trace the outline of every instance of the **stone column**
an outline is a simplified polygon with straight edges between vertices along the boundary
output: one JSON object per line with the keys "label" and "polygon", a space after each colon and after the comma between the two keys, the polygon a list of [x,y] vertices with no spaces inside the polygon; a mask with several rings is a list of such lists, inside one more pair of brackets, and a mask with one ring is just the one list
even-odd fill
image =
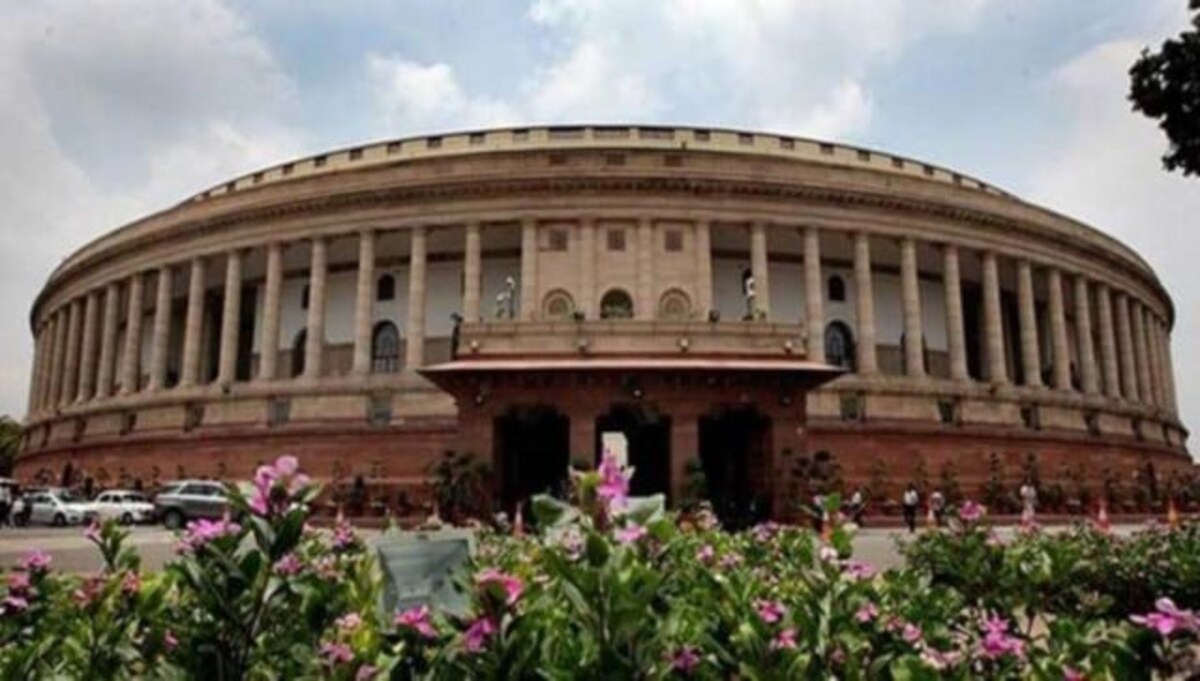
{"label": "stone column", "polygon": [[1164,388],[1164,376],[1158,336],[1158,321],[1154,313],[1146,309],[1145,323],[1148,349],[1150,359],[1152,391],[1156,405],[1165,410],[1167,406],[1166,397],[1166,392]]}
{"label": "stone column", "polygon": [[325,237],[314,237],[311,242],[310,274],[305,355],[304,377],[314,379],[321,377],[323,372],[323,360],[325,341],[325,331],[328,243]]}
{"label": "stone column", "polygon": [[143,321],[143,301],[145,276],[141,273],[136,273],[131,277],[127,307],[126,332],[121,369],[121,395],[133,394],[140,390],[141,376],[141,348]]}
{"label": "stone column", "polygon": [[1083,391],[1087,394],[1099,394],[1099,377],[1097,371],[1092,331],[1091,312],[1091,305],[1088,282],[1084,276],[1080,275],[1075,277],[1075,290],[1074,294],[1078,353]]}
{"label": "stone column", "polygon": [[901,274],[905,363],[907,375],[911,377],[923,377],[926,373],[924,362],[924,348],[916,242],[911,238],[903,238],[900,243],[901,259]]}
{"label": "stone column", "polygon": [[160,390],[166,387],[172,297],[171,293],[173,273],[169,265],[159,268],[156,293],[155,312],[153,323],[150,363],[151,367],[149,384],[150,390]]}
{"label": "stone column", "polygon": [[1117,335],[1121,366],[1122,384],[1122,393],[1127,401],[1136,402],[1140,399],[1137,380],[1137,372],[1135,364],[1133,338],[1130,315],[1130,300],[1126,294],[1120,292],[1116,293]]}
{"label": "stone column", "polygon": [[69,310],[64,307],[55,312],[55,338],[53,346],[50,382],[48,389],[46,408],[52,410],[60,404],[64,379],[66,349],[67,345],[69,321]]}
{"label": "stone column", "polygon": [[466,225],[464,252],[464,290],[462,307],[464,320],[468,322],[476,322],[481,320],[480,310],[482,269],[481,264],[481,237],[482,227],[479,222],[471,222]]}
{"label": "stone column", "polygon": [[1161,331],[1161,338],[1167,394],[1167,400],[1172,414],[1178,414],[1178,399],[1173,366],[1173,357],[1171,348],[1170,329],[1169,325],[1164,321]]}
{"label": "stone column", "polygon": [[641,218],[638,223],[636,260],[637,266],[637,301],[635,305],[635,318],[642,319],[653,319],[657,316],[653,290],[654,244],[654,233],[652,221],[648,218]]}
{"label": "stone column", "polygon": [[599,318],[596,300],[595,285],[595,271],[596,259],[595,240],[596,230],[595,221],[592,217],[587,216],[580,218],[579,227],[579,256],[580,289],[578,293],[577,310],[584,314],[587,319]]}
{"label": "stone column", "polygon": [[[422,226],[412,227],[411,233],[409,297],[407,319],[408,327],[405,364],[407,369],[414,370],[424,364],[426,288],[427,228]],[[524,295],[526,283],[522,281],[522,309],[526,302]],[[523,256],[523,270],[525,260]]]}
{"label": "stone column", "polygon": [[264,289],[262,333],[259,352],[260,356],[258,381],[271,381],[277,379],[278,369],[283,257],[283,244],[279,242],[272,242],[267,247],[266,275]]}
{"label": "stone column", "polygon": [[96,347],[100,300],[98,291],[93,291],[86,295],[82,339],[80,345],[80,372],[75,402],[85,402],[91,399],[95,388],[96,366]]}
{"label": "stone column", "polygon": [[946,244],[943,249],[943,280],[949,361],[949,372],[952,380],[969,380],[966,357],[964,322],[961,289],[961,280],[958,250],[955,245]]}
{"label": "stone column", "polygon": [[1069,344],[1065,316],[1065,306],[1062,285],[1061,271],[1052,267],[1047,273],[1048,295],[1053,364],[1053,387],[1059,390],[1072,390],[1070,371]]}
{"label": "stone column", "polygon": [[242,268],[243,252],[236,249],[227,254],[221,327],[217,384],[223,387],[232,384],[236,379],[241,310],[242,280]]}
{"label": "stone column", "polygon": [[824,285],[822,272],[819,229],[809,226],[804,229],[805,320],[807,338],[807,353],[809,361],[826,362],[824,338],[825,321],[823,308],[824,294]]}
{"label": "stone column", "polygon": [[1131,328],[1134,352],[1134,365],[1136,369],[1136,379],[1141,403],[1147,405],[1154,404],[1153,386],[1151,382],[1149,360],[1146,343],[1144,317],[1144,310],[1141,304],[1131,300],[1130,307]]}
{"label": "stone column", "polygon": [[873,291],[869,235],[860,231],[854,235],[854,272],[855,276],[857,332],[856,347],[857,373],[863,375],[872,375],[878,372],[875,342],[874,296]]}
{"label": "stone column", "polygon": [[695,225],[696,287],[697,295],[697,310],[700,316],[706,319],[710,311],[714,310],[713,299],[711,241],[711,223],[706,220],[696,220]]}
{"label": "stone column", "polygon": [[[531,320],[535,318],[538,305],[537,300],[537,258],[538,254],[537,229],[537,222],[532,218],[525,218],[521,224],[521,270],[520,293],[520,319]],[[417,237],[414,231],[414,245]],[[410,301],[412,296],[410,288]]]}
{"label": "stone column", "polygon": [[180,387],[193,387],[199,382],[204,307],[206,264],[203,258],[197,257],[192,259],[190,270],[187,302],[184,331],[184,341]]}
{"label": "stone column", "polygon": [[120,301],[120,288],[117,282],[112,282],[106,288],[104,313],[101,330],[100,353],[97,382],[95,395],[97,399],[104,399],[111,396],[113,388],[118,320]]}
{"label": "stone column", "polygon": [[[371,373],[372,361],[372,336],[374,320],[376,240],[375,230],[366,229],[359,234],[359,250],[355,308],[355,327],[352,374],[358,376],[365,376]],[[469,292],[471,285],[469,272],[465,282]],[[470,270],[470,256],[468,252],[467,261],[467,269]],[[468,226],[468,251],[470,242],[470,226]],[[478,301],[476,288],[475,306],[477,313]]]}
{"label": "stone column", "polygon": [[1039,343],[1031,262],[1022,258],[1017,264],[1018,284],[1018,302],[1020,322],[1020,336],[1025,386],[1042,387]]}
{"label": "stone column", "polygon": [[759,220],[751,224],[751,269],[755,284],[755,295],[756,315],[760,312],[765,317],[769,318],[771,306],[769,277],[767,223]]}
{"label": "stone column", "polygon": [[35,370],[34,377],[34,388],[29,411],[31,415],[41,412],[44,408],[52,358],[54,334],[53,317],[49,317],[41,326],[37,337]]}
{"label": "stone column", "polygon": [[83,307],[83,301],[76,299],[71,302],[66,351],[66,358],[64,367],[62,393],[60,397],[60,404],[65,406],[75,399],[78,386],[82,329],[84,312]]}
{"label": "stone column", "polygon": [[1100,351],[1103,374],[1105,394],[1112,398],[1119,398],[1121,394],[1111,296],[1110,289],[1106,284],[1098,283],[1096,292],[1097,300],[1098,319],[1100,327]]}
{"label": "stone column", "polygon": [[58,360],[59,338],[59,332],[60,326],[58,314],[50,314],[45,327],[46,343],[45,356],[39,389],[37,406],[39,411],[45,412],[52,404],[52,396],[54,389],[55,372]]}
{"label": "stone column", "polygon": [[46,331],[49,326],[44,324],[39,327],[35,321],[34,326],[33,359],[31,367],[27,405],[27,420],[31,420],[32,416],[39,410],[39,402],[41,383],[46,355]]}
{"label": "stone column", "polygon": [[1000,301],[1000,289],[997,256],[993,251],[985,251],[982,258],[983,298],[986,353],[987,357],[988,379],[991,383],[1005,384],[1009,382],[1004,352],[1004,343]]}

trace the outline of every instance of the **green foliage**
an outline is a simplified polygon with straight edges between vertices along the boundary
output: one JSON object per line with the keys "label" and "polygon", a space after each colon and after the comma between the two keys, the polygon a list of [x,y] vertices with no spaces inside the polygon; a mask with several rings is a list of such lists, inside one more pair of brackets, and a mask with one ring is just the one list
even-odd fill
{"label": "green foliage", "polygon": [[442,514],[452,521],[483,515],[487,481],[490,479],[490,468],[486,462],[478,461],[469,453],[457,454],[451,451],[446,451],[441,459],[433,465],[432,470],[434,477],[434,494]]}
{"label": "green foliage", "polygon": [[1200,100],[1200,0],[1190,0],[1189,7],[1195,13],[1191,20],[1191,28],[1174,38],[1166,40],[1157,51],[1144,50],[1129,71],[1131,80],[1129,97],[1133,104],[1133,109],[1159,121],[1159,126],[1167,136],[1169,148],[1162,158],[1165,168],[1170,171],[1181,169],[1185,175],[1200,174]]}
{"label": "green foliage", "polygon": [[22,434],[22,426],[18,421],[7,415],[2,415],[0,419],[0,476],[9,476],[12,472],[14,459],[19,452]]}

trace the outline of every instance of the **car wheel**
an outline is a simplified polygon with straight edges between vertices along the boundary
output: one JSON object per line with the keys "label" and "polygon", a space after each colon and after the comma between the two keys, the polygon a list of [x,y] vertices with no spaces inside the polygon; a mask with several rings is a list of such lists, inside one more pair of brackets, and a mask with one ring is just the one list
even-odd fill
{"label": "car wheel", "polygon": [[169,510],[164,516],[164,524],[167,529],[175,530],[180,529],[183,525],[183,516],[178,510]]}
{"label": "car wheel", "polygon": [[120,523],[123,525],[133,525],[133,518],[130,513],[126,512],[120,518]]}
{"label": "car wheel", "polygon": [[63,513],[59,513],[54,516],[52,523],[55,527],[62,527],[67,525],[66,518]]}

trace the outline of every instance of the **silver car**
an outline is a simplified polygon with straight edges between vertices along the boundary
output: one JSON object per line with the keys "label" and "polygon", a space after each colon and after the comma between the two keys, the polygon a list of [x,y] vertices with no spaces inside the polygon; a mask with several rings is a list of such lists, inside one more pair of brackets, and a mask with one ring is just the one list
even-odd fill
{"label": "silver car", "polygon": [[228,491],[224,484],[209,480],[186,480],[171,483],[155,497],[154,504],[155,517],[159,518],[168,529],[180,529],[188,521],[199,518],[217,519],[223,516],[229,507]]}
{"label": "silver car", "polygon": [[95,506],[68,490],[51,489],[32,493],[25,498],[25,503],[29,505],[30,523],[60,526],[84,524],[92,521],[96,516]]}

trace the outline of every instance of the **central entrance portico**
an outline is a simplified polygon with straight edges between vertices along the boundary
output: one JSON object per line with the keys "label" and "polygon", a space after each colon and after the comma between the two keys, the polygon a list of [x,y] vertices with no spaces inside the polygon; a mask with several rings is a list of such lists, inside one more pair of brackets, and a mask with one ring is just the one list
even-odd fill
{"label": "central entrance portico", "polygon": [[[664,494],[673,506],[686,500],[688,467],[703,469],[713,507],[732,525],[791,515],[795,500],[787,500],[783,461],[788,453],[805,453],[806,391],[840,375],[839,369],[803,359],[803,329],[791,325],[699,323],[651,324],[629,320],[516,326],[510,323],[463,324],[461,357],[420,372],[454,397],[459,410],[456,449],[491,462],[494,474],[492,493],[497,506],[510,512],[532,494],[551,491],[566,478],[566,465],[595,465],[602,453],[606,433],[624,443],[628,464],[635,468],[630,492],[635,495]],[[676,347],[638,347],[647,342],[662,344],[664,338]],[[544,337],[528,331],[544,325]],[[623,352],[608,352],[610,344]]]}

